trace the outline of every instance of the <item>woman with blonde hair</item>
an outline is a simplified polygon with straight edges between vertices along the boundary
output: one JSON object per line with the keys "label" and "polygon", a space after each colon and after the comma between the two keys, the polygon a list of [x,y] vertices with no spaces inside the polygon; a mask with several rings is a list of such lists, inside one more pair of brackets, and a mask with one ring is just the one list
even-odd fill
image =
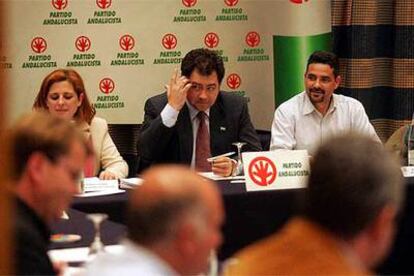
{"label": "woman with blonde hair", "polygon": [[71,69],[57,69],[46,76],[42,83],[33,105],[33,109],[38,110],[46,110],[52,114],[75,122],[84,131],[87,138],[92,144],[95,156],[93,160],[86,165],[84,171],[85,177],[98,176],[102,179],[114,179],[127,177],[128,173],[128,166],[119,153],[108,132],[108,127],[107,122],[103,119],[95,116],[96,112],[89,100],[87,96],[82,78],[77,72]]}

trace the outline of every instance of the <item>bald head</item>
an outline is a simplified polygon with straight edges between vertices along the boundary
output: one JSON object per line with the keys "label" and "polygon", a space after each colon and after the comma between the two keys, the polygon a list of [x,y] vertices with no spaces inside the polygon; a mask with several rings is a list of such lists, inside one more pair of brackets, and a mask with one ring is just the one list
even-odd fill
{"label": "bald head", "polygon": [[151,168],[143,174],[143,184],[134,191],[129,200],[128,219],[129,237],[133,240],[141,244],[147,245],[169,239],[174,235],[174,230],[176,226],[183,218],[194,215],[202,218],[217,217],[212,219],[222,220],[222,204],[218,190],[214,184],[185,167],[174,165],[168,165]]}
{"label": "bald head", "polygon": [[180,275],[192,275],[204,272],[208,265],[208,261],[211,251],[216,249],[221,243],[221,228],[224,218],[222,203],[220,195],[214,183],[201,177],[188,168],[176,165],[166,165],[151,168],[143,174],[143,184],[136,189],[130,197],[127,223],[130,240],[150,250],[167,263]]}

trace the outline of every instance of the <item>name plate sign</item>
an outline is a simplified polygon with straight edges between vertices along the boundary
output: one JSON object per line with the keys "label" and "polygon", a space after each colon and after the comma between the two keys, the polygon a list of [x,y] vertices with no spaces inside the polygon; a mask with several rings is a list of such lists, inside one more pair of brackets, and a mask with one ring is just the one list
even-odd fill
{"label": "name plate sign", "polygon": [[309,164],[309,157],[306,150],[276,150],[278,151],[256,152],[248,152],[242,153],[242,157],[243,161],[246,187],[246,191],[273,190],[282,189],[305,188],[310,171]]}
{"label": "name plate sign", "polygon": [[81,191],[85,193],[86,192],[107,191],[114,190],[118,190],[119,188],[118,180],[102,180],[96,177],[93,177],[89,178],[84,178],[82,183],[81,186]]}

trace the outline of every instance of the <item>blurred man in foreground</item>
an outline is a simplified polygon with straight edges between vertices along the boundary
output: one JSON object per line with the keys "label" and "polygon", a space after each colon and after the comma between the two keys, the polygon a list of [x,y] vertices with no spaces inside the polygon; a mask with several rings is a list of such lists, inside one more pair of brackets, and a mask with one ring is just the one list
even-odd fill
{"label": "blurred man in foreground", "polygon": [[128,239],[123,242],[124,248],[120,254],[106,254],[99,256],[87,269],[89,275],[194,275],[206,271],[211,251],[217,248],[221,242],[221,227],[223,220],[223,209],[220,195],[214,184],[204,179],[188,169],[175,165],[165,165],[149,169],[143,175],[143,184],[135,189],[129,200],[129,206],[127,215]]}
{"label": "blurred man in foreground", "polygon": [[7,133],[10,144],[8,155],[10,156],[11,174],[13,185],[13,191],[16,197],[15,232],[15,243],[16,253],[15,258],[17,274],[32,275],[53,275],[57,273],[48,257],[47,252],[50,234],[48,225],[61,217],[64,210],[68,207],[73,195],[78,191],[78,186],[84,163],[89,152],[83,134],[76,129],[75,125],[56,117],[43,113],[35,112],[23,118]]}
{"label": "blurred man in foreground", "polygon": [[227,275],[298,275],[302,274],[317,275],[353,275],[368,274],[381,261],[388,251],[394,236],[396,215],[400,209],[403,196],[403,189],[401,172],[397,163],[378,143],[373,143],[370,138],[353,135],[334,138],[321,146],[315,157],[305,195],[303,215],[291,219],[284,228],[272,236],[243,250],[228,264]]}

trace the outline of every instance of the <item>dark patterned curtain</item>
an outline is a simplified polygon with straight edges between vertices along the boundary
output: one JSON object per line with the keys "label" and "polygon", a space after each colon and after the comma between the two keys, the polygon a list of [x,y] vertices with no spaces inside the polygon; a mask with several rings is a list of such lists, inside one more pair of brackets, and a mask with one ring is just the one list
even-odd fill
{"label": "dark patterned curtain", "polygon": [[340,70],[343,80],[338,93],[356,98],[362,102],[372,123],[381,139],[385,142],[388,137],[399,127],[410,122],[412,116],[414,104],[414,0],[332,0],[332,17],[333,51],[339,56],[341,66]]}

